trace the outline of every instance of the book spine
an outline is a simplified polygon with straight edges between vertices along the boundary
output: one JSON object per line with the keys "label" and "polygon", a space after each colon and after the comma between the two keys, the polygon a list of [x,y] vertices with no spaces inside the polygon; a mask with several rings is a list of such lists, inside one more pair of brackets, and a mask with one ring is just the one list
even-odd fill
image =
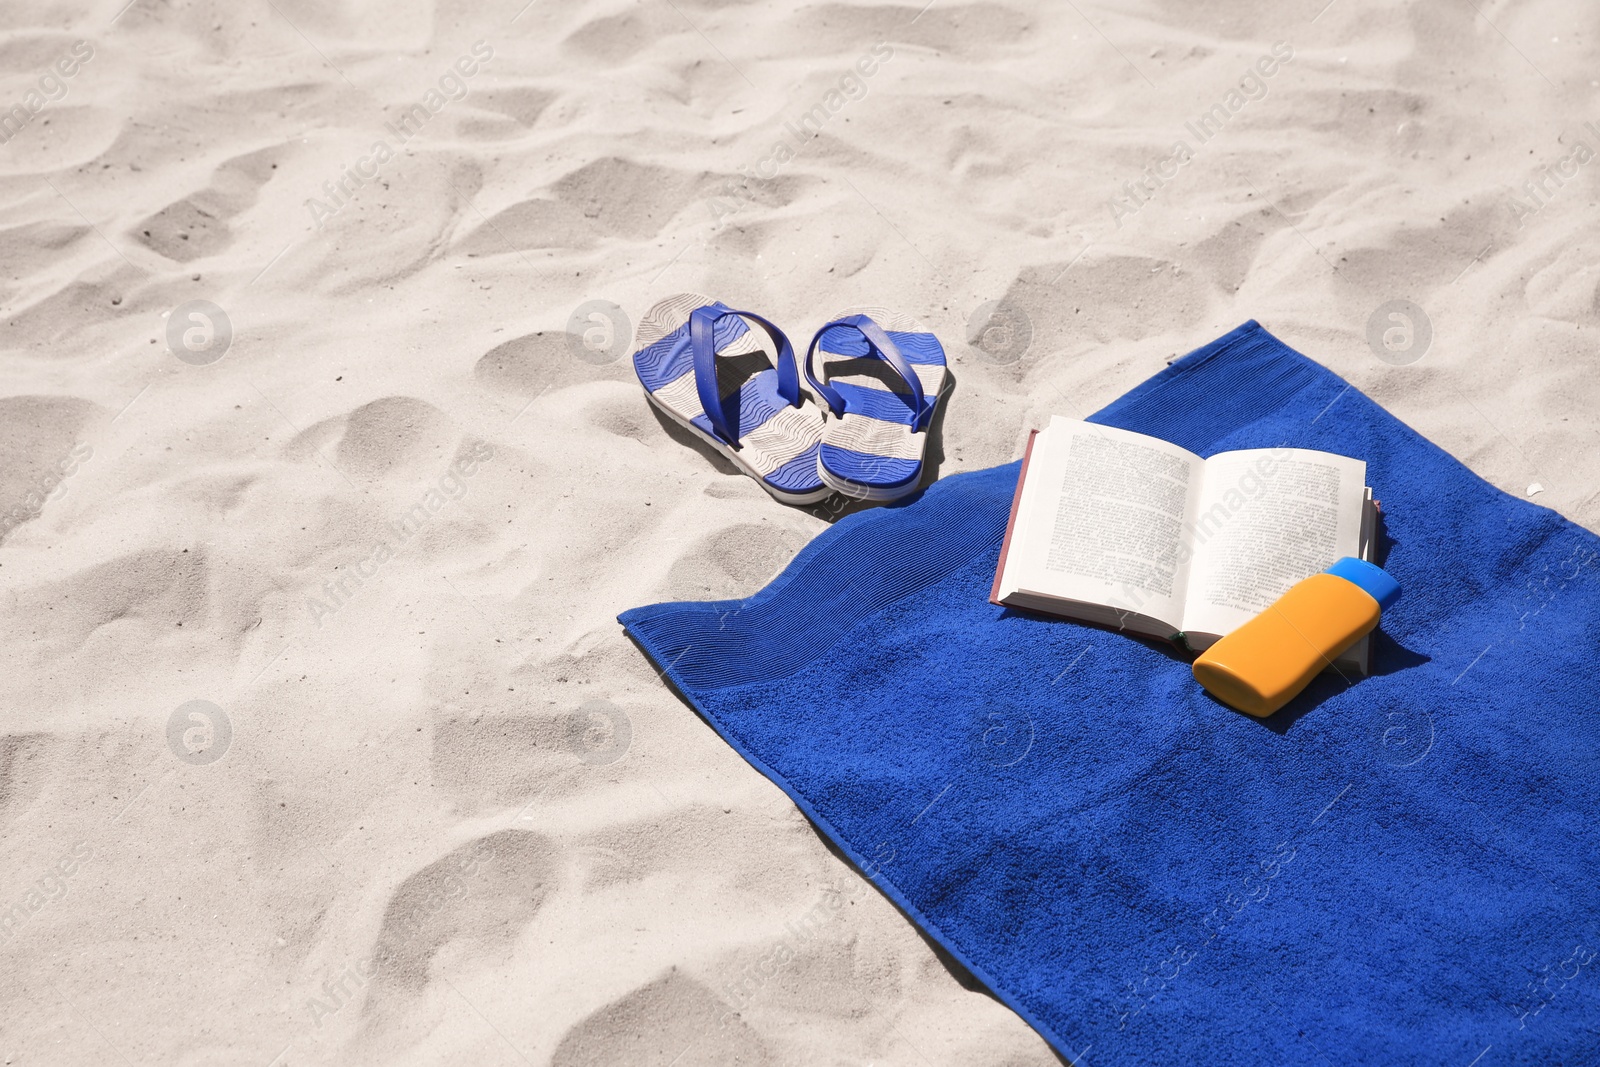
{"label": "book spine", "polygon": [[1023,494],[1023,488],[1034,443],[1039,431],[1036,429],[1030,432],[1019,472],[1017,484],[991,590],[990,602],[998,606],[1004,606],[999,598],[1002,580]]}

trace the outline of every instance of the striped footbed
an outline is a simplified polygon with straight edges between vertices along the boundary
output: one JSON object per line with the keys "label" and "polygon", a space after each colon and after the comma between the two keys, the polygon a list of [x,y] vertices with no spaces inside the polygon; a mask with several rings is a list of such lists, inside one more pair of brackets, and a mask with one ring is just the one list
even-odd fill
{"label": "striped footbed", "polygon": [[[912,431],[915,414],[909,389],[890,369],[883,379],[869,374],[845,374],[829,377],[828,366],[841,360],[872,357],[871,350],[860,333],[848,327],[834,327],[825,331],[818,345],[817,376],[841,395],[846,413],[827,419],[820,459],[831,475],[865,486],[888,489],[920,478],[927,433]],[[834,319],[861,313],[870,317],[888,334],[919,379],[926,401],[934,401],[944,386],[947,362],[940,342],[911,316],[878,308],[856,308],[839,313]],[[880,366],[887,370],[889,364],[878,360]]]}
{"label": "striped footbed", "polygon": [[[824,487],[816,470],[823,423],[816,405],[791,406],[779,396],[777,372],[768,357],[768,367],[751,376],[738,387],[736,415],[730,394],[722,396],[727,420],[740,443],[739,458],[771,486],[786,493],[811,493]],[[683,294],[661,301],[644,314],[637,331],[633,365],[644,388],[658,403],[720,444],[702,406],[696,388],[688,324],[691,313],[702,305],[724,310],[722,303],[696,294]],[[712,333],[718,358],[758,353],[766,356],[769,345],[763,333],[751,330],[741,318],[730,317],[719,320]]]}

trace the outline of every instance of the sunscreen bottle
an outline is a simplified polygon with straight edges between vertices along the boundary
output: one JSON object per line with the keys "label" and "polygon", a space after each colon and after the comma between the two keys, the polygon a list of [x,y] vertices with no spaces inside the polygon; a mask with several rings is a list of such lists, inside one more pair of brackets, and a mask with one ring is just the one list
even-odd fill
{"label": "sunscreen bottle", "polygon": [[1208,692],[1233,708],[1256,717],[1265,717],[1279,710],[1343,652],[1377,626],[1381,612],[1399,596],[1399,584],[1383,569],[1354,557],[1344,557],[1324,571],[1298,582],[1265,610],[1212,645],[1193,663],[1193,675]]}

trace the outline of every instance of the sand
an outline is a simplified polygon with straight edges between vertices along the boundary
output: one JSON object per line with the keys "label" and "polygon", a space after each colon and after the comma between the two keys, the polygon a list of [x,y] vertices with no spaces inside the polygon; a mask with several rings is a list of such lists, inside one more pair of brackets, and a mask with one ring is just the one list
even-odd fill
{"label": "sand", "polygon": [[1592,49],[1600,16],[1580,3],[1178,0],[1125,3],[739,4],[698,0],[467,3],[12,0],[0,31],[0,110],[0,249],[0,582],[6,669],[0,679],[0,1060],[7,1064],[1052,1064],[1060,1061],[1026,1025],[956,971],[658,679],[613,618],[638,603],[754,593],[842,508],[786,509],[649,411],[625,356],[633,322],[659,297],[694,290],[767,313],[802,343],[830,313],[862,303],[904,310],[942,337],[956,378],[933,450],[940,477],[1007,461],[1049,415],[1090,413],[1186,351],[1251,317],[1363,389],[1499,487],[1598,526],[1596,191],[1600,112]]}

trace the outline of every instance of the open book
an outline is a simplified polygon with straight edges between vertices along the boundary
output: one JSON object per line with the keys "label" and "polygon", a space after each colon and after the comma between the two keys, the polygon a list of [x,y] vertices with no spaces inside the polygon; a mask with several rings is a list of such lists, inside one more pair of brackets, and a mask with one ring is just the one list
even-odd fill
{"label": "open book", "polygon": [[[1150,436],[1057,416],[1030,439],[990,600],[995,603],[1113,627],[1136,634],[1172,640],[1198,653],[1259,613],[1293,585],[1347,555],[1372,559],[1378,513],[1365,483],[1365,461],[1313,450],[1280,448],[1226,452],[1204,459],[1181,447]],[[1334,666],[1367,673],[1368,639],[1362,638]]]}

